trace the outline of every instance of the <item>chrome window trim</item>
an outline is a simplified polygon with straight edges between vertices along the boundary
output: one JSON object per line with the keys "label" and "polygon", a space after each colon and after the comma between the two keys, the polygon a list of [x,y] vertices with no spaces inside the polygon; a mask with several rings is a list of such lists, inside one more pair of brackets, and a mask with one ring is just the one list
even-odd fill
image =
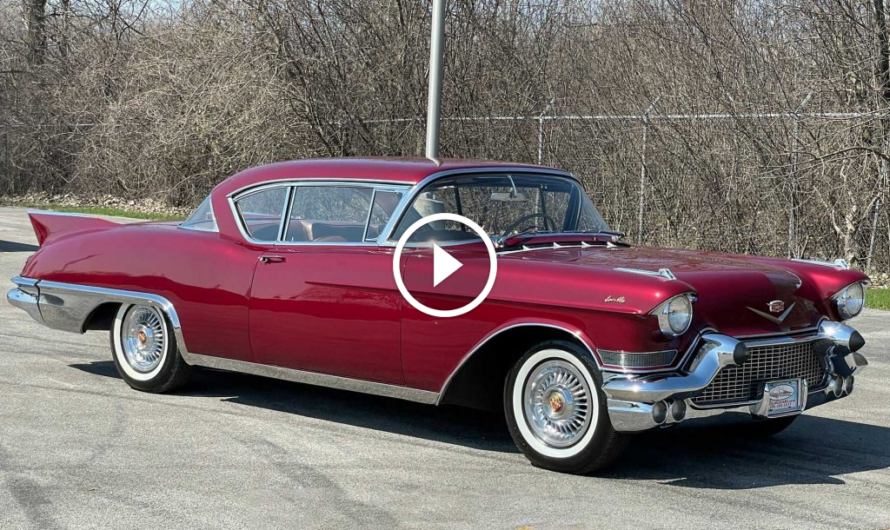
{"label": "chrome window trim", "polygon": [[373,188],[370,202],[365,222],[365,226],[362,235],[361,242],[368,242],[367,237],[373,212],[373,208],[375,203],[378,188]]}
{"label": "chrome window trim", "polygon": [[[228,194],[227,199],[233,217],[241,235],[247,242],[257,245],[292,247],[310,246],[357,247],[376,247],[380,238],[374,241],[348,242],[294,242],[284,241],[290,221],[290,216],[295,196],[299,187],[333,187],[360,188],[400,192],[405,197],[412,185],[393,181],[362,179],[279,179],[252,185]],[[236,206],[237,201],[252,194],[276,187],[289,187],[289,199],[285,201],[285,210],[277,241],[262,241],[252,238],[247,232]],[[395,216],[404,203],[400,201],[382,233],[386,233],[387,229]],[[369,207],[369,216],[373,205],[373,200]],[[368,227],[366,217],[365,234]]]}
{"label": "chrome window trim", "polygon": [[252,237],[247,230],[243,218],[238,209],[237,202],[248,197],[271,189],[280,188],[288,188],[283,203],[282,219],[279,222],[279,226],[278,235],[280,236],[286,217],[289,198],[291,194],[291,186],[284,182],[277,182],[271,184],[258,186],[249,188],[243,193],[235,195],[229,195],[228,200],[232,214],[242,236],[248,241],[257,245],[273,245],[277,244],[278,240],[259,240]]}

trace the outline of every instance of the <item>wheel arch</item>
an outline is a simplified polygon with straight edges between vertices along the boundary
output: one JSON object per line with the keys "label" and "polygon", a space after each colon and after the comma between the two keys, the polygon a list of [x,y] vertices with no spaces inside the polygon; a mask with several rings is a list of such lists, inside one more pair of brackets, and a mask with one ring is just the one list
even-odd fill
{"label": "wheel arch", "polygon": [[110,330],[114,322],[115,316],[119,308],[122,304],[119,302],[106,302],[100,304],[91,311],[82,324],[82,332],[93,330],[102,330],[100,331]]}
{"label": "wheel arch", "polygon": [[449,376],[439,394],[437,405],[448,404],[456,404],[478,409],[498,411],[502,409],[503,385],[512,366],[533,346],[551,340],[563,340],[574,343],[588,352],[592,361],[599,366],[599,362],[593,345],[587,337],[577,329],[559,323],[523,322],[504,326],[488,335],[467,354]]}

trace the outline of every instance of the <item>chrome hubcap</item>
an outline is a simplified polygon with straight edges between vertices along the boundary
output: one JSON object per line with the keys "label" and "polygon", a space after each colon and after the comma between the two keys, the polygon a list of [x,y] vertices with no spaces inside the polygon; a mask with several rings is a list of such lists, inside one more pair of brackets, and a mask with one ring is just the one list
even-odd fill
{"label": "chrome hubcap", "polygon": [[527,422],[535,436],[548,445],[555,447],[567,447],[579,441],[588,430],[590,421],[590,389],[585,379],[573,365],[563,360],[549,360],[539,365],[530,373],[525,385],[524,394],[524,410]]}
{"label": "chrome hubcap", "polygon": [[144,306],[134,306],[126,315],[122,324],[122,347],[127,363],[135,370],[141,373],[151,372],[161,363],[166,341],[161,314],[155,308]]}

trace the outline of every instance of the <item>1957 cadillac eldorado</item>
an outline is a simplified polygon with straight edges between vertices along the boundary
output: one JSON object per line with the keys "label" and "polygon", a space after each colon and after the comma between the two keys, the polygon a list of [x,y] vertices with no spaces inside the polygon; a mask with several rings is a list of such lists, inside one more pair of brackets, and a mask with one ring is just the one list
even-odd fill
{"label": "1957 cadillac eldorado", "polygon": [[[116,223],[92,217],[42,212],[29,213],[41,248],[28,260],[7,299],[50,328],[67,331],[107,330],[117,372],[133,389],[161,393],[181,386],[198,365],[436,404],[450,403],[505,411],[508,428],[519,449],[537,466],[570,473],[589,472],[612,462],[629,433],[669,426],[717,411],[749,411],[751,433],[774,434],[785,428],[804,410],[849,395],[864,361],[862,335],[844,323],[862,311],[867,277],[839,261],[834,263],[631,246],[610,229],[572,174],[543,167],[475,161],[408,159],[341,159],[278,163],[244,171],[220,183],[185,222]],[[440,311],[462,307],[480,293],[491,269],[487,243],[495,248],[496,279],[488,297],[474,309],[451,319],[431,316],[408,303],[397,288],[396,274],[417,302]],[[491,238],[487,242],[458,222],[436,221],[408,231],[420,219],[438,213],[455,213],[476,222]],[[433,282],[434,253],[443,249],[463,266],[452,277]],[[404,252],[396,253],[397,242],[407,232]]]}

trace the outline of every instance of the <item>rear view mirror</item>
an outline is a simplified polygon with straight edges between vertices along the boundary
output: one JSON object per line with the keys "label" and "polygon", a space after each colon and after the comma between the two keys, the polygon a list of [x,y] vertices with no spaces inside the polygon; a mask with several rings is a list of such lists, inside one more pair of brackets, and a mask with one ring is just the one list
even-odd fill
{"label": "rear view mirror", "polygon": [[492,192],[490,199],[491,201],[500,202],[525,202],[530,200],[527,194],[519,192]]}

